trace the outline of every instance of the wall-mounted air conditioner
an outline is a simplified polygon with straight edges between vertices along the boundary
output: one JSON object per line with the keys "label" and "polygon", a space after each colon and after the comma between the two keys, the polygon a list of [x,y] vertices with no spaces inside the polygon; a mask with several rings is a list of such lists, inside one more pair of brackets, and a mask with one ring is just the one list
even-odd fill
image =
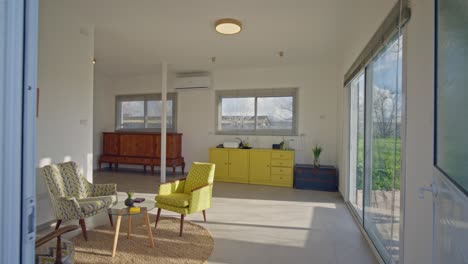
{"label": "wall-mounted air conditioner", "polygon": [[184,90],[201,89],[205,89],[210,88],[211,84],[211,77],[209,76],[188,76],[184,77],[177,77],[174,82],[174,88],[177,90]]}

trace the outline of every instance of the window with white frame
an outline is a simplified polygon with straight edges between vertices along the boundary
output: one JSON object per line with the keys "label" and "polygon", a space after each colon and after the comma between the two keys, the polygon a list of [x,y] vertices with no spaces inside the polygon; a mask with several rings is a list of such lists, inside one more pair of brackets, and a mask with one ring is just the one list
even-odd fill
{"label": "window with white frame", "polygon": [[231,134],[235,135],[240,134],[263,135],[297,135],[297,88],[280,88],[276,89],[235,90],[216,91],[216,134]]}
{"label": "window with white frame", "polygon": [[[161,115],[162,107],[161,94],[143,94],[141,95],[120,95],[116,96],[116,130],[133,131],[161,131]],[[167,132],[176,132],[176,125],[177,93],[167,93]]]}

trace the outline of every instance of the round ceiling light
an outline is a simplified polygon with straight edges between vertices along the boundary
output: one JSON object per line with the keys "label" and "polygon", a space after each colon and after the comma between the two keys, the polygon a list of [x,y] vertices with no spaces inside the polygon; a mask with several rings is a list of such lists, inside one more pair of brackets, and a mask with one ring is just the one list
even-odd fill
{"label": "round ceiling light", "polygon": [[242,29],[242,25],[240,21],[235,19],[230,18],[226,18],[224,19],[220,19],[216,21],[215,26],[216,31],[222,34],[230,35],[239,33]]}

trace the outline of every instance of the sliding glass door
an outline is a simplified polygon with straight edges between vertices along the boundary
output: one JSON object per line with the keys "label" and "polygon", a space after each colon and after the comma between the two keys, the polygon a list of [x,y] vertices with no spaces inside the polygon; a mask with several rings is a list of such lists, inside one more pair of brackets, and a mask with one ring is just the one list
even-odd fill
{"label": "sliding glass door", "polygon": [[351,94],[350,99],[350,170],[349,201],[362,221],[363,226],[379,252],[386,263],[398,263],[399,258],[400,206],[401,146],[402,96],[402,37],[392,39],[367,66],[364,72],[354,79],[349,86]]}
{"label": "sliding glass door", "polygon": [[366,138],[368,143],[365,147],[366,155],[366,167],[365,180],[368,191],[364,203],[364,225],[370,236],[387,262],[392,259],[397,261],[399,254],[400,192],[401,158],[401,137],[400,133],[401,121],[401,54],[400,42],[397,38],[389,44],[369,66],[367,70],[367,92],[368,106],[366,110]]}
{"label": "sliding glass door", "polygon": [[350,165],[351,163],[350,172],[350,195],[349,200],[356,210],[356,211],[361,219],[363,216],[363,200],[364,156],[364,131],[365,103],[364,98],[365,90],[365,75],[363,71],[357,78],[352,81],[349,87],[350,91],[350,105],[351,109],[350,114]]}

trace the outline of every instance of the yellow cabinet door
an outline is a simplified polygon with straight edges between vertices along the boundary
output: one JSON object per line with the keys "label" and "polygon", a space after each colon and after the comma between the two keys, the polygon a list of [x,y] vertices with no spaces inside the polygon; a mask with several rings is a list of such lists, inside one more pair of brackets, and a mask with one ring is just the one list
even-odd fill
{"label": "yellow cabinet door", "polygon": [[271,152],[269,151],[252,151],[250,154],[250,175],[249,182],[252,183],[262,184],[266,184],[270,182],[270,172]]}
{"label": "yellow cabinet door", "polygon": [[228,150],[224,149],[211,149],[210,152],[210,162],[215,164],[215,178],[213,178],[217,181],[223,181],[227,179],[229,174],[229,169],[228,171],[229,165],[229,154]]}
{"label": "yellow cabinet door", "polygon": [[248,183],[249,174],[249,152],[244,150],[229,150],[229,178],[231,181],[243,183]]}

